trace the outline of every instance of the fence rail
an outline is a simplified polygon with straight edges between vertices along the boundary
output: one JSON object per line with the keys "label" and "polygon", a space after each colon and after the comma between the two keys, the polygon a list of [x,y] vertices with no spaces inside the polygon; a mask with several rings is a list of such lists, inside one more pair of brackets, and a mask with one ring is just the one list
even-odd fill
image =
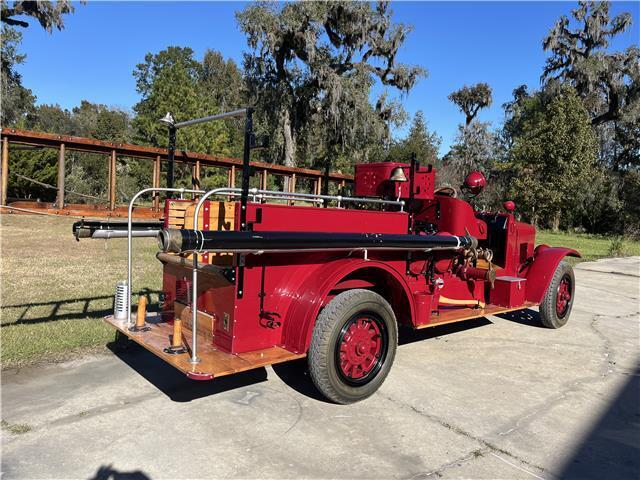
{"label": "fence rail", "polygon": [[[153,173],[149,183],[154,187],[160,187],[163,162],[167,162],[169,151],[165,149],[121,143],[103,141],[82,137],[53,134],[12,128],[1,128],[0,132],[2,157],[0,173],[0,207],[7,205],[7,198],[10,164],[10,143],[58,150],[58,159],[57,194],[55,203],[44,206],[48,211],[66,215],[89,211],[86,215],[97,216],[121,216],[122,206],[116,205],[116,188],[117,180],[116,163],[119,156],[149,160],[153,162]],[[65,157],[67,151],[78,151],[105,155],[108,167],[107,184],[107,204],[104,209],[93,206],[65,204]],[[343,187],[353,182],[353,176],[336,172],[329,172],[303,168],[295,168],[261,162],[250,162],[259,178],[261,188],[265,189],[270,175],[285,177],[289,192],[296,192],[296,180],[303,178],[313,181],[313,193],[320,194],[328,182],[334,182]],[[231,188],[235,187],[236,170],[242,167],[242,159],[236,158],[214,156],[177,149],[174,160],[191,166],[193,186],[199,186],[202,168],[207,167],[227,168],[227,186]],[[160,213],[159,196],[155,195],[151,209],[138,209],[139,215],[157,217]],[[23,207],[25,202],[19,202]]]}

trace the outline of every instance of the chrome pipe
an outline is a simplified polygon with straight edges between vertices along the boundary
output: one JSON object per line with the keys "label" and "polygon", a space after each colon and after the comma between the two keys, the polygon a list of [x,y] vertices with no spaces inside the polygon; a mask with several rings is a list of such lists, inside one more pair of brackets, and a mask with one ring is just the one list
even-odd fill
{"label": "chrome pipe", "polygon": [[[96,239],[101,239],[124,238],[128,236],[128,232],[123,230],[113,230],[101,229],[95,231],[91,236],[91,238]],[[156,237],[160,231],[158,228],[154,230],[140,230],[132,231],[132,237],[137,238],[152,237]]]}
{"label": "chrome pipe", "polygon": [[132,214],[134,203],[141,195],[151,192],[158,192],[162,191],[166,192],[195,193],[199,194],[205,191],[180,188],[154,187],[152,188],[148,188],[138,191],[133,197],[129,203],[128,210],[127,233],[127,283],[128,287],[127,304],[127,325],[129,328],[132,324],[131,319],[131,307],[132,285]]}
{"label": "chrome pipe", "polygon": [[243,116],[247,114],[247,108],[245,108],[236,110],[219,114],[209,116],[190,120],[185,121],[174,124],[174,128],[178,129],[181,128],[193,125],[207,122],[217,120],[234,117]]}

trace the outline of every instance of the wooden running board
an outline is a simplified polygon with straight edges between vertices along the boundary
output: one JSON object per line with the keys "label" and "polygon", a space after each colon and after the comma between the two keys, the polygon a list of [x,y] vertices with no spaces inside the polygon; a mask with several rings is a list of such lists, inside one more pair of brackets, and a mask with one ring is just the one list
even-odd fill
{"label": "wooden running board", "polygon": [[484,317],[534,307],[539,304],[531,302],[527,302],[519,307],[503,307],[495,305],[486,305],[484,309],[478,308],[448,307],[439,307],[439,315],[432,315],[430,322],[417,325],[415,329],[421,329],[450,323]]}
{"label": "wooden running board", "polygon": [[[191,331],[183,328],[183,342],[187,349],[187,353],[173,355],[164,352],[165,347],[170,346],[170,337],[174,331],[172,325],[163,320],[158,313],[147,313],[146,322],[150,329],[142,332],[130,332],[126,326],[126,320],[116,320],[112,315],[104,318],[105,321],[128,337],[168,363],[183,372],[192,379],[207,380],[244,371],[305,357],[307,354],[296,354],[278,346],[239,354],[226,353],[213,346],[210,340],[198,335],[197,354],[201,361],[197,364],[189,363],[191,352]],[[135,325],[135,315],[132,313],[132,321]]]}

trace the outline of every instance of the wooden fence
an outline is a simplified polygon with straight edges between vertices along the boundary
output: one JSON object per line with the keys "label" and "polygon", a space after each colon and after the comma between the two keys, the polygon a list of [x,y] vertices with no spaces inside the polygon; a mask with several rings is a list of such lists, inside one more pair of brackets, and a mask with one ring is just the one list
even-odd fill
{"label": "wooden fence", "polygon": [[[116,188],[117,180],[116,163],[119,156],[144,159],[153,162],[153,172],[149,184],[154,187],[160,187],[163,162],[168,161],[168,151],[164,149],[121,143],[108,142],[81,137],[61,135],[10,128],[1,128],[2,156],[0,175],[0,208],[7,205],[7,194],[9,182],[10,158],[10,144],[17,144],[43,148],[58,149],[57,176],[57,194],[55,203],[49,204],[30,202],[14,202],[10,204],[17,210],[19,207],[34,208],[56,214],[69,215],[104,216],[123,216],[124,206],[116,205]],[[107,201],[105,205],[65,204],[65,156],[67,151],[78,151],[105,155],[108,166],[107,185]],[[292,192],[296,191],[296,181],[302,178],[311,180],[313,184],[313,193],[322,193],[323,182],[337,182],[342,188],[353,182],[353,176],[340,173],[326,172],[303,168],[294,168],[260,162],[250,162],[260,179],[260,188],[266,189],[270,174],[287,178],[288,191]],[[235,187],[236,177],[236,170],[241,171],[242,159],[213,156],[180,150],[175,151],[175,161],[191,165],[192,184],[199,187],[202,167],[215,167],[227,169],[228,187]],[[159,195],[154,195],[151,208],[136,208],[136,217],[161,217]]]}

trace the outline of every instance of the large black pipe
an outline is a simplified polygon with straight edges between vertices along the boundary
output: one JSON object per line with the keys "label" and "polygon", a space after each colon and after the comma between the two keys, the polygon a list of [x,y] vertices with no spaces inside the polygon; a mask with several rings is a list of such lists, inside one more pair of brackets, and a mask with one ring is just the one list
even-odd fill
{"label": "large black pipe", "polygon": [[435,249],[453,249],[477,247],[477,239],[469,236],[435,235],[428,236],[422,235],[359,233],[295,232],[211,231],[176,229],[162,229],[158,235],[159,246],[162,251],[177,253],[188,251],[233,252],[238,253],[345,250],[384,250],[415,251]]}

